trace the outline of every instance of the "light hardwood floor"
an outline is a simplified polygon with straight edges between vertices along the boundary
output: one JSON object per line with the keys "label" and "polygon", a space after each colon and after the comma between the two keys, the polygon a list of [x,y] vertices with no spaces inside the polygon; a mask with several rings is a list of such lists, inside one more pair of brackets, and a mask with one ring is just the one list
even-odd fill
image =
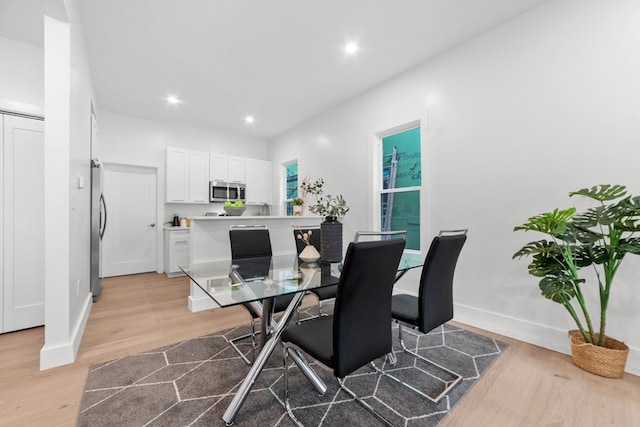
{"label": "light hardwood floor", "polygon": [[[186,278],[167,279],[164,275],[150,273],[105,279],[99,302],[93,305],[89,321],[75,363],[43,371],[39,371],[39,352],[44,342],[44,327],[0,335],[0,426],[71,426],[75,424],[82,393],[89,366],[246,323],[249,315],[240,307],[192,313],[187,309],[188,283]],[[536,426],[640,426],[640,377],[627,374],[620,380],[607,379],[586,373],[572,364],[569,356],[550,351],[502,336],[458,325],[509,342],[509,348],[472,388],[440,426],[444,427],[461,426]]]}

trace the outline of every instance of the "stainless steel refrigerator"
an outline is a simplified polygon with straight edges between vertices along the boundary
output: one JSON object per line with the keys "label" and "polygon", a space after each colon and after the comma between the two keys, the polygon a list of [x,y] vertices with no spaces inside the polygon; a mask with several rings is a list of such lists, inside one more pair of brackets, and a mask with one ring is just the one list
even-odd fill
{"label": "stainless steel refrigerator", "polygon": [[102,274],[102,240],[106,228],[107,220],[107,214],[106,205],[102,190],[103,186],[103,167],[100,161],[96,159],[91,159],[91,227],[90,286],[94,303],[98,298],[101,292]]}

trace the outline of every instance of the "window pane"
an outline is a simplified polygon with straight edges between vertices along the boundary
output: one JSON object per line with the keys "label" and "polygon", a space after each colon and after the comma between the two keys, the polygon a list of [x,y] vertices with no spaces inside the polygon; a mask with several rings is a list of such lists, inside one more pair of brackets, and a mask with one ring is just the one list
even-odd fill
{"label": "window pane", "polygon": [[382,231],[388,231],[407,230],[406,243],[406,249],[420,250],[420,191],[404,191],[406,192],[385,193],[381,194],[381,207]]}
{"label": "window pane", "polygon": [[421,157],[420,128],[416,128],[382,138],[383,162],[383,171],[382,175],[383,179],[382,188],[385,189],[410,187],[421,185]]}
{"label": "window pane", "polygon": [[298,196],[298,166],[297,162],[286,166],[286,172],[285,195],[285,199],[290,200]]}

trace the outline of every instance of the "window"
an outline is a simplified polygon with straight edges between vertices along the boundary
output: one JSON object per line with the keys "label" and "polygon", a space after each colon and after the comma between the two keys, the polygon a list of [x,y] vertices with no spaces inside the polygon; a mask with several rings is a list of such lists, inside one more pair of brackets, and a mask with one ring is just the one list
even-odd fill
{"label": "window", "polygon": [[380,139],[381,143],[380,200],[380,222],[382,231],[407,230],[407,249],[420,250],[420,206],[421,174],[421,136],[420,128],[414,122],[413,126],[406,126],[400,131],[386,133]]}
{"label": "window", "polygon": [[294,161],[285,165],[285,180],[284,184],[285,192],[285,202],[284,211],[286,215],[293,215],[293,208],[292,199],[298,197],[298,165],[297,161]]}

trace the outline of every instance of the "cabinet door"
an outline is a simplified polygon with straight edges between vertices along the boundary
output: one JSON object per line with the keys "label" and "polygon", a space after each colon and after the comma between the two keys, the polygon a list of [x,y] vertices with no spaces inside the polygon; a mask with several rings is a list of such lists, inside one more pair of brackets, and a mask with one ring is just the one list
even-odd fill
{"label": "cabinet door", "polygon": [[0,115],[0,180],[3,184],[0,188],[0,243],[0,333],[43,325],[45,318],[45,272],[44,225],[45,221],[44,202],[45,195],[44,188],[44,125],[43,121],[7,115]]}
{"label": "cabinet door", "polygon": [[194,203],[208,203],[209,201],[208,195],[209,183],[209,152],[189,151],[189,202]]}
{"label": "cabinet door", "polygon": [[212,181],[223,182],[227,182],[228,178],[227,173],[227,168],[228,156],[214,153],[210,153],[209,170],[209,180]]}
{"label": "cabinet door", "polygon": [[167,236],[165,241],[166,245],[165,268],[165,272],[168,276],[172,277],[183,274],[178,265],[190,264],[190,232],[187,230],[166,230]]}
{"label": "cabinet door", "polygon": [[188,201],[189,173],[189,154],[188,150],[173,148],[167,148],[166,186],[166,199],[167,203],[183,203]]}
{"label": "cabinet door", "polygon": [[271,204],[271,162],[257,159],[246,159],[246,197],[247,203],[254,204]]}
{"label": "cabinet door", "polygon": [[228,177],[228,182],[233,183],[245,183],[245,158],[239,157],[234,157],[230,156],[228,159],[228,169],[227,173]]}

